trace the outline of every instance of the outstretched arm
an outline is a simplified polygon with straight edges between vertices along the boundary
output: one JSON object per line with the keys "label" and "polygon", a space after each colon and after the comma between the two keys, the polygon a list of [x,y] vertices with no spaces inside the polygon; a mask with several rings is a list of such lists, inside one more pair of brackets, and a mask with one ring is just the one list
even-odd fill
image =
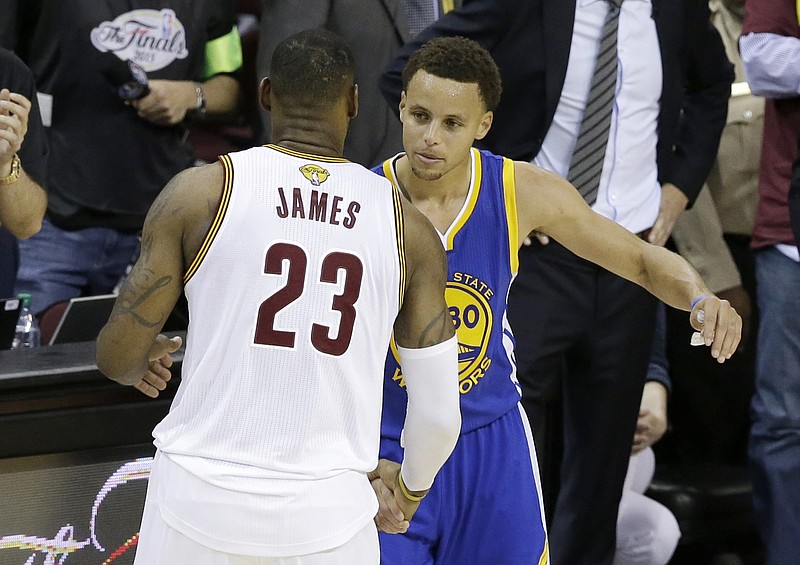
{"label": "outstretched arm", "polygon": [[[145,221],[139,258],[123,284],[109,320],[99,335],[97,342],[97,363],[101,372],[111,379],[122,384],[135,386],[147,395],[154,396],[166,385],[159,381],[158,367],[148,366],[149,361],[157,361],[176,349],[180,344],[158,335],[182,291],[186,260],[193,257],[199,247],[198,233],[204,233],[210,213],[207,199],[218,199],[222,186],[222,167],[217,163],[203,167],[188,169],[171,180],[163,190],[152,206]],[[162,371],[161,380],[166,380]]]}
{"label": "outstretched arm", "polygon": [[[691,265],[678,255],[658,246],[647,244],[614,222],[592,211],[579,194],[565,179],[526,163],[515,163],[519,225],[519,244],[530,231],[539,231],[552,237],[579,256],[643,287],[663,301],[675,308],[691,312],[690,323],[701,332],[706,345],[711,346],[712,356],[722,362],[733,354],[741,338],[741,319],[729,303],[714,296]],[[698,320],[699,311],[704,311],[704,320]]]}

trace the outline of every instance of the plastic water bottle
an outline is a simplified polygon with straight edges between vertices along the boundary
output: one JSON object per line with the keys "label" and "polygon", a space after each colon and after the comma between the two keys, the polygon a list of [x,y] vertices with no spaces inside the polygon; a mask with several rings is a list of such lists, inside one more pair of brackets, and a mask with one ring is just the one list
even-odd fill
{"label": "plastic water bottle", "polygon": [[15,336],[12,344],[12,348],[17,349],[36,347],[40,346],[41,336],[41,332],[36,319],[30,309],[31,295],[26,293],[21,293],[17,295],[23,304],[17,324]]}

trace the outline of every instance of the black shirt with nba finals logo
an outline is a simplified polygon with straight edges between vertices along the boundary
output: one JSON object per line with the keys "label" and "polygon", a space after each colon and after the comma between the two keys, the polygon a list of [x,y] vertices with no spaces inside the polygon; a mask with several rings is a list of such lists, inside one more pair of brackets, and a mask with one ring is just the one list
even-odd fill
{"label": "black shirt with nba finals logo", "polygon": [[140,229],[151,203],[170,178],[194,162],[184,126],[157,126],[143,119],[119,96],[119,85],[131,79],[127,61],[135,62],[150,79],[203,81],[208,77],[205,44],[232,33],[235,23],[231,1],[218,0],[17,0],[18,29],[16,50],[34,72],[51,153],[48,168],[49,219],[64,229],[98,226],[134,231]]}

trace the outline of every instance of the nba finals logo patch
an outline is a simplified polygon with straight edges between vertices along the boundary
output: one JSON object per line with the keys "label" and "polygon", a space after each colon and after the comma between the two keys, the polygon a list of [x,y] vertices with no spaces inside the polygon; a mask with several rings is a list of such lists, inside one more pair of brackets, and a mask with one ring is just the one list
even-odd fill
{"label": "nba finals logo patch", "polygon": [[[456,331],[458,343],[459,385],[461,394],[467,394],[476,386],[485,375],[493,360],[487,356],[488,345],[493,326],[493,315],[489,302],[494,293],[492,289],[476,277],[465,273],[457,272],[447,284],[445,296]],[[393,380],[401,386],[405,386],[400,369],[396,369]],[[396,345],[392,339],[391,348],[395,359],[399,361]]]}
{"label": "nba finals logo patch", "polygon": [[111,52],[124,61],[132,61],[137,64],[146,72],[156,71],[166,67],[176,59],[185,59],[188,54],[185,29],[182,23],[178,20],[174,11],[169,9],[158,10],[148,9],[138,9],[121,14],[112,21],[104,21],[91,30],[90,37],[93,46],[101,52]]}
{"label": "nba finals logo patch", "polygon": [[313,186],[319,186],[326,181],[330,174],[327,170],[315,164],[306,164],[299,169],[305,178],[310,181]]}

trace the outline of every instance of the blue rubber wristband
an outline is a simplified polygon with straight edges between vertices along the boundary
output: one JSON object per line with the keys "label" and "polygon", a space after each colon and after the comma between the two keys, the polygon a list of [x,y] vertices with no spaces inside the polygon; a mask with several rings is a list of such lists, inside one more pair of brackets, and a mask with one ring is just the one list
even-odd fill
{"label": "blue rubber wristband", "polygon": [[697,303],[705,299],[710,298],[707,296],[700,296],[696,298],[691,302],[690,311],[694,311],[693,310]]}

